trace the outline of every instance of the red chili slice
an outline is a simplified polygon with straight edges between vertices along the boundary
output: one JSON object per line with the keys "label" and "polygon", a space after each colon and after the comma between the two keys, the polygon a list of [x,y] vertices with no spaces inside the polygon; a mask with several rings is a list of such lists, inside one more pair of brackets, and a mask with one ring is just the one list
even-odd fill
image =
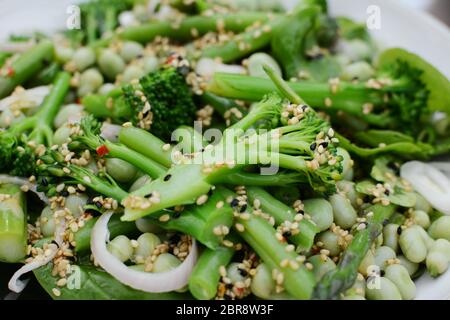
{"label": "red chili slice", "polygon": [[108,154],[109,152],[108,147],[107,149],[106,145],[102,145],[100,146],[96,149],[96,153],[101,157],[102,157]]}

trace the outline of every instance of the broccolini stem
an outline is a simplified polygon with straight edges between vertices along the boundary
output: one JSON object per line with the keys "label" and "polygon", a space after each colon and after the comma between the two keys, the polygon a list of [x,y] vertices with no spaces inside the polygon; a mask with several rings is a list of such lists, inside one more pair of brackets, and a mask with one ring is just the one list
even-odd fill
{"label": "broccolini stem", "polygon": [[218,96],[213,94],[209,92],[205,92],[201,97],[202,101],[205,105],[211,105],[215,111],[219,113],[223,118],[231,124],[238,122],[244,116],[247,114],[247,110],[246,110],[235,102],[233,100]]}
{"label": "broccolini stem", "polygon": [[[286,221],[294,222],[296,213],[293,209],[286,205],[269,194],[268,192],[261,188],[255,187],[247,187],[246,190],[250,203],[254,203],[255,199],[259,201],[262,211],[274,217],[276,225],[279,225]],[[314,236],[320,231],[316,225],[311,220],[303,219],[298,222],[300,232],[297,234],[289,237],[290,241],[298,246],[297,251],[309,251],[314,243]]]}
{"label": "broccolini stem", "polygon": [[258,186],[262,187],[267,186],[285,186],[291,184],[307,181],[305,176],[299,173],[280,173],[268,175],[264,175],[256,173],[251,173],[242,171],[222,176],[214,181],[217,183],[233,185]]}
{"label": "broccolini stem", "polygon": [[384,221],[389,219],[396,209],[394,205],[385,206],[377,204],[366,209],[367,213],[372,212],[372,217],[368,219],[368,223],[364,229],[357,231],[351,243],[344,253],[337,268],[326,273],[314,289],[313,297],[316,299],[339,299],[339,295],[351,287],[354,283],[358,274],[357,270],[372,244],[382,231]]}
{"label": "broccolini stem", "polygon": [[88,10],[87,14],[85,18],[86,27],[87,39],[87,43],[90,45],[94,43],[97,39],[97,30],[98,26],[97,15],[97,9],[96,7],[91,5]]}
{"label": "broccolini stem", "polygon": [[51,41],[44,40],[26,52],[20,55],[17,60],[14,61],[8,70],[8,75],[4,76],[0,76],[0,99],[5,97],[11,93],[15,87],[23,83],[31,78],[39,72],[46,64],[49,61],[53,58],[53,46]]}
{"label": "broccolini stem", "polygon": [[267,20],[267,14],[259,12],[242,12],[235,14],[230,14],[206,16],[202,15],[187,17],[175,26],[173,22],[167,21],[162,21],[154,22],[137,26],[131,26],[118,33],[118,37],[122,39],[135,41],[143,43],[151,42],[157,36],[166,37],[180,41],[187,41],[194,38],[193,34],[197,34],[201,36],[209,32],[224,30],[235,32],[241,32],[251,25],[258,21],[263,22]]}

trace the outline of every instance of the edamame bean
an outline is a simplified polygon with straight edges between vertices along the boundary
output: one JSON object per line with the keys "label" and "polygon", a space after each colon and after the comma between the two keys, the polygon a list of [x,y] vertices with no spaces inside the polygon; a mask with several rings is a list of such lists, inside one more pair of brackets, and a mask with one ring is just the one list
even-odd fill
{"label": "edamame bean", "polygon": [[122,75],[121,82],[125,84],[131,82],[132,80],[142,78],[140,77],[144,76],[144,70],[140,67],[136,65],[131,65],[127,67],[126,68]]}
{"label": "edamame bean", "polygon": [[334,261],[328,257],[326,256],[319,255],[315,255],[311,257],[307,260],[313,265],[313,272],[316,279],[318,281],[329,271],[336,269],[336,265]]}
{"label": "edamame bean", "polygon": [[419,233],[423,240],[428,251],[433,246],[435,241],[433,240],[425,230],[424,228],[418,225],[414,225],[409,228],[411,228],[415,230]]}
{"label": "edamame bean", "polygon": [[347,41],[349,40],[340,40],[338,44],[338,51],[348,57],[352,61],[369,60],[372,56],[372,49],[367,43],[362,40],[358,39]]}
{"label": "edamame bean", "polygon": [[77,91],[78,95],[82,97],[92,93],[96,91],[102,85],[104,80],[102,74],[95,68],[91,68],[86,70],[81,74],[80,79],[80,84]]}
{"label": "edamame bean", "polygon": [[129,62],[135,59],[143,54],[144,49],[142,45],[140,43],[132,41],[127,41],[123,42],[121,47],[120,52],[121,57],[126,61],[124,62]]}
{"label": "edamame bean", "polygon": [[107,78],[111,80],[115,80],[116,76],[124,71],[125,67],[126,67],[125,63],[121,57],[113,51],[109,49],[104,49],[100,54],[98,60],[98,64],[102,72]]}
{"label": "edamame bean", "polygon": [[157,58],[154,56],[148,56],[150,57],[145,57],[143,61],[143,69],[145,73],[146,74],[151,73],[157,70],[159,66],[159,62]]}
{"label": "edamame bean", "polygon": [[366,281],[364,277],[361,273],[358,273],[357,277],[354,284],[353,284],[351,288],[346,291],[345,294],[347,296],[355,295],[362,296],[364,297],[365,295]]}
{"label": "edamame bean", "polygon": [[402,298],[400,291],[392,281],[385,277],[379,277],[379,286],[374,285],[366,287],[366,297],[370,300],[401,300]]}
{"label": "edamame bean", "polygon": [[427,228],[430,226],[430,220],[429,216],[425,211],[419,210],[415,210],[410,213],[409,217],[413,219],[416,224],[426,229]]}
{"label": "edamame bean", "polygon": [[351,81],[356,79],[360,81],[366,81],[373,77],[373,76],[375,72],[371,65],[365,61],[358,61],[344,67],[341,75],[341,79],[347,81]]}
{"label": "edamame bean", "polygon": [[336,150],[337,154],[343,158],[342,163],[343,170],[342,173],[343,179],[346,180],[351,181],[353,178],[353,165],[354,163],[348,151],[342,148],[338,147]]}
{"label": "edamame bean", "polygon": [[356,211],[351,204],[349,200],[344,196],[340,194],[335,194],[328,198],[333,208],[334,221],[337,225],[344,229],[348,229],[352,227],[356,223],[357,215]]}
{"label": "edamame bean", "polygon": [[128,182],[132,180],[135,176],[138,170],[132,165],[127,162],[117,158],[106,158],[106,167],[107,173],[111,175],[114,179],[120,182]]}
{"label": "edamame bean", "polygon": [[161,233],[164,229],[163,229],[150,220],[148,219],[142,218],[137,220],[136,219],[135,225],[136,223],[136,228],[140,231],[144,233],[148,232],[151,233],[157,234]]}
{"label": "edamame bean", "polygon": [[386,225],[383,229],[383,244],[386,246],[391,248],[394,252],[398,252],[399,247],[398,243],[399,239],[398,229],[399,231],[400,226],[396,224],[391,223]]}
{"label": "edamame bean", "polygon": [[375,265],[379,266],[381,270],[385,270],[387,266],[387,262],[388,260],[396,258],[396,254],[390,247],[386,246],[381,246],[375,250],[374,259]]}
{"label": "edamame bean", "polygon": [[366,254],[358,268],[358,272],[365,276],[367,276],[371,270],[370,267],[376,264],[375,263],[374,253],[372,249],[369,249]]}
{"label": "edamame bean", "polygon": [[318,238],[318,242],[322,242],[322,244],[321,248],[326,249],[330,251],[330,256],[337,256],[342,250],[341,246],[339,244],[339,236],[331,231],[326,231],[322,233],[321,233]]}
{"label": "edamame bean", "polygon": [[99,171],[96,161],[92,160],[87,164],[86,168],[89,169],[92,173],[97,174],[98,174]]}
{"label": "edamame bean", "polygon": [[327,200],[320,198],[314,199],[308,199],[304,201],[304,211],[311,216],[311,218],[316,224],[320,231],[324,231],[330,228],[333,222],[333,209],[331,205]]}
{"label": "edamame bean", "polygon": [[116,86],[114,84],[110,83],[104,83],[98,90],[98,94],[102,95],[106,95],[116,88]]}
{"label": "edamame bean", "polygon": [[173,255],[169,253],[163,253],[158,256],[155,261],[153,265],[152,272],[158,273],[161,272],[166,272],[171,270],[175,268],[181,264],[181,262],[178,258]]}
{"label": "edamame bean", "polygon": [[231,281],[233,283],[241,282],[245,281],[245,276],[243,276],[241,272],[242,272],[240,266],[239,268],[239,263],[235,262],[233,262],[229,264],[227,268],[227,276]]}
{"label": "edamame bean", "polygon": [[357,192],[356,191],[354,182],[345,180],[341,180],[337,182],[337,185],[339,192],[344,194],[350,201],[352,205],[352,206],[356,207],[358,205],[357,201],[359,197]]}
{"label": "edamame bean", "polygon": [[42,211],[41,213],[40,220],[40,230],[44,237],[51,237],[54,235],[55,229],[55,224],[54,213],[51,209],[50,206],[46,206]]}
{"label": "edamame bean", "polygon": [[55,128],[59,128],[65,124],[67,123],[71,123],[79,121],[82,118],[83,114],[83,108],[81,105],[75,104],[68,104],[60,109],[55,118],[53,123],[55,127]]}
{"label": "edamame bean", "polygon": [[416,287],[414,283],[411,279],[408,270],[403,266],[399,264],[393,264],[386,267],[384,277],[385,277],[393,282],[399,290],[403,300],[411,300],[415,298],[416,292]]}
{"label": "edamame bean", "polygon": [[281,68],[278,64],[275,59],[274,59],[269,55],[263,52],[259,52],[251,55],[248,59],[248,65],[247,65],[250,76],[265,78],[269,78],[268,77],[262,66],[266,65],[273,69],[278,76],[282,76]]}
{"label": "edamame bean", "polygon": [[63,46],[55,46],[55,56],[56,60],[62,63],[66,63],[70,61],[73,58],[75,51],[74,49],[69,47]]}
{"label": "edamame bean", "polygon": [[434,221],[430,226],[428,230],[428,234],[434,239],[445,239],[450,241],[450,216],[442,216]]}
{"label": "edamame bean", "polygon": [[150,176],[146,175],[143,175],[134,181],[134,182],[131,186],[129,190],[130,193],[135,191],[135,190],[139,189],[152,180]]}
{"label": "edamame bean", "polygon": [[141,235],[140,235],[138,239],[137,238],[138,245],[135,249],[134,253],[136,257],[138,256],[145,260],[147,257],[151,256],[156,247],[161,243],[161,241],[157,235],[150,233],[145,233]]}
{"label": "edamame bean", "polygon": [[84,207],[86,204],[88,200],[88,196],[84,194],[71,194],[66,198],[65,203],[65,207],[71,212],[74,217],[79,217],[84,211]]}
{"label": "edamame bean", "polygon": [[437,239],[434,243],[429,252],[426,259],[426,263],[427,269],[431,276],[435,277],[447,271],[450,261],[450,242],[445,239]]}
{"label": "edamame bean", "polygon": [[272,276],[272,272],[266,264],[262,263],[257,266],[255,275],[253,276],[251,284],[251,290],[254,295],[262,299],[269,299],[274,291],[275,289],[275,282]]}
{"label": "edamame bean", "polygon": [[432,208],[430,204],[421,194],[417,193],[415,193],[416,198],[415,209],[415,210],[419,210],[429,213],[432,211]]}
{"label": "edamame bean", "polygon": [[78,71],[82,71],[94,64],[96,59],[95,53],[93,49],[89,47],[82,47],[78,49],[77,49],[73,55],[72,60],[75,66]]}
{"label": "edamame bean", "polygon": [[118,236],[108,243],[107,247],[110,253],[112,254],[122,262],[124,262],[128,260],[132,257],[133,253],[133,248],[131,244],[131,242],[127,237],[123,235]]}
{"label": "edamame bean", "polygon": [[427,248],[425,243],[420,233],[417,229],[413,228],[407,228],[409,229],[403,230],[399,238],[399,245],[405,257],[412,262],[419,263],[425,260],[427,255]]}
{"label": "edamame bean", "polygon": [[61,126],[56,130],[55,131],[53,137],[53,143],[61,146],[63,144],[68,142],[71,135],[72,130],[70,126],[67,124],[62,126]]}
{"label": "edamame bean", "polygon": [[416,273],[419,268],[419,264],[411,262],[407,258],[402,255],[397,256],[397,259],[400,260],[400,264],[406,268],[411,278],[415,273]]}

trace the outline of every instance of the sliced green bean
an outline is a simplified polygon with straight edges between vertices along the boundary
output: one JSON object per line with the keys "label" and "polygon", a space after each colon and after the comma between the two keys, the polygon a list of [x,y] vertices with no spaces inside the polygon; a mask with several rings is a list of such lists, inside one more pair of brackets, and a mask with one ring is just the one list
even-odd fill
{"label": "sliced green bean", "polygon": [[411,278],[417,272],[419,268],[419,264],[411,262],[407,258],[402,255],[398,255],[396,259],[400,260],[400,264],[406,268]]}
{"label": "sliced green bean", "polygon": [[450,216],[442,216],[434,221],[430,226],[428,230],[428,234],[434,239],[445,239],[450,241]]}
{"label": "sliced green bean", "polygon": [[112,240],[108,243],[107,247],[110,253],[112,254],[118,259],[123,262],[128,261],[126,260],[132,259],[131,258],[133,254],[133,248],[131,244],[131,242],[129,238],[123,235],[119,235]]}
{"label": "sliced green bean", "polygon": [[331,205],[327,200],[320,198],[310,199],[303,201],[304,205],[304,211],[311,216],[311,218],[316,224],[320,231],[324,231],[330,228],[333,222],[333,209]]}
{"label": "sliced green bean", "polygon": [[407,228],[409,229],[403,230],[399,238],[399,244],[402,252],[408,260],[415,263],[419,263],[425,260],[427,255],[427,248],[425,243],[420,233],[417,229],[413,228]]}
{"label": "sliced green bean", "polygon": [[396,254],[390,247],[384,246],[382,246],[376,249],[374,256],[375,264],[380,267],[381,270],[385,270],[388,264],[388,260],[394,259],[396,258]]}
{"label": "sliced green bean", "polygon": [[399,246],[398,242],[399,240],[399,230],[400,226],[396,224],[391,223],[386,225],[383,229],[383,245],[384,245],[391,248],[394,252],[398,252]]}
{"label": "sliced green bean", "polygon": [[400,292],[396,285],[392,281],[385,277],[379,277],[379,288],[375,286],[374,288],[366,287],[366,297],[370,300],[403,300]]}
{"label": "sliced green bean", "polygon": [[429,215],[425,211],[419,210],[415,210],[410,213],[409,217],[412,218],[415,223],[420,226],[426,229],[430,226],[430,219]]}

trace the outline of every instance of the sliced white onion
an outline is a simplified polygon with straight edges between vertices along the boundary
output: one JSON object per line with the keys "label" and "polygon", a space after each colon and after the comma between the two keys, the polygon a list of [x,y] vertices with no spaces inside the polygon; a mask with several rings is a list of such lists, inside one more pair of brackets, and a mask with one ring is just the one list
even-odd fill
{"label": "sliced white onion", "polygon": [[4,174],[0,174],[0,184],[8,183],[10,184],[21,185],[19,186],[26,185],[29,189],[29,190],[33,192],[38,196],[40,200],[47,204],[49,203],[49,200],[47,196],[42,192],[38,192],[35,184],[31,183],[28,179],[19,177],[6,175]]}
{"label": "sliced white onion", "polygon": [[401,177],[406,180],[409,181],[416,191],[422,195],[432,206],[434,208],[445,214],[450,215],[450,179],[435,167],[425,163],[417,161],[411,161],[402,165],[400,172]]}
{"label": "sliced white onion", "polygon": [[121,130],[122,126],[118,125],[111,124],[106,122],[104,122],[101,128],[101,132],[100,136],[109,141],[114,142],[118,142],[118,138],[120,130]]}
{"label": "sliced white onion", "polygon": [[108,251],[106,244],[108,237],[108,222],[112,216],[112,212],[107,212],[100,217],[93,228],[91,235],[91,248],[95,261],[107,272],[121,282],[135,289],[147,292],[152,292],[156,293],[173,291],[183,288],[187,283],[197,260],[198,253],[195,239],[192,239],[192,244],[190,252],[184,261],[177,267],[169,271],[160,273],[150,273],[134,270],[128,267],[124,264]]}
{"label": "sliced white onion", "polygon": [[50,250],[46,255],[42,256],[38,256],[31,262],[24,265],[14,273],[10,280],[8,284],[8,289],[16,293],[19,293],[23,291],[27,284],[28,280],[21,281],[20,278],[21,276],[38,268],[45,265],[54,259],[57,253],[59,248],[63,243],[63,238],[66,226],[65,219],[61,218],[55,229],[54,236],[54,240],[57,244],[57,245],[53,243],[49,244],[47,249]]}
{"label": "sliced white onion", "polygon": [[31,109],[40,106],[44,99],[50,91],[50,86],[40,86],[34,88],[25,90],[17,91],[12,94],[4,99],[0,100],[0,111],[4,111],[8,109],[12,110]]}
{"label": "sliced white onion", "polygon": [[429,165],[430,165],[437,169],[441,171],[450,179],[450,162],[430,162]]}
{"label": "sliced white onion", "polygon": [[206,78],[212,77],[215,72],[220,72],[236,74],[246,74],[246,69],[240,65],[229,65],[220,63],[210,58],[201,58],[197,63],[195,71],[198,74]]}

